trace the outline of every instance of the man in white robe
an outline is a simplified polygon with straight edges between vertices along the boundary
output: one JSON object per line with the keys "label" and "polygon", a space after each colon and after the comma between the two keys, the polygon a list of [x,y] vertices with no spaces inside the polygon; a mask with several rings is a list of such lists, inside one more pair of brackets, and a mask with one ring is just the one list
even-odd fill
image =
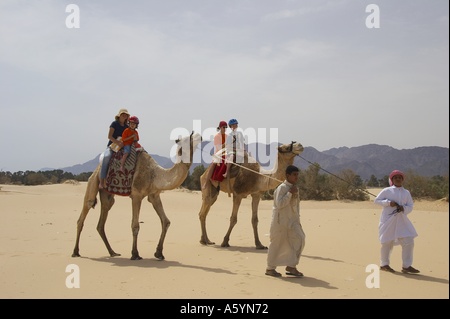
{"label": "man in white robe", "polygon": [[413,225],[407,215],[411,213],[413,209],[413,201],[410,192],[402,186],[405,176],[400,170],[394,170],[389,177],[389,181],[390,187],[384,188],[375,199],[374,203],[383,207],[382,213],[380,218],[379,227],[379,239],[381,243],[381,258],[380,269],[384,271],[395,272],[390,266],[390,257],[394,245],[401,245],[402,249],[402,273],[419,273],[420,271],[412,267],[413,258],[414,238],[418,235]]}
{"label": "man in white robe", "polygon": [[276,271],[276,266],[286,266],[286,274],[299,277],[304,275],[296,268],[305,245],[305,235],[300,222],[300,215],[298,189],[296,186],[299,176],[299,169],[295,166],[291,165],[286,168],[286,180],[278,186],[274,193],[274,201],[272,219],[270,229],[270,242],[268,251],[267,262],[266,275],[277,277],[281,277],[281,274]]}

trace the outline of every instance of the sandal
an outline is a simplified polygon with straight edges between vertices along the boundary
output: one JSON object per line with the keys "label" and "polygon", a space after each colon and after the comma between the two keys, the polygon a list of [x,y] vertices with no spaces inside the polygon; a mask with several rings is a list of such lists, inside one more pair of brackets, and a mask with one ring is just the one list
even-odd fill
{"label": "sandal", "polygon": [[415,274],[420,273],[420,271],[416,269],[411,266],[410,266],[407,268],[402,267],[402,273],[408,273]]}
{"label": "sandal", "polygon": [[304,276],[303,273],[302,273],[295,268],[290,267],[286,267],[286,275],[289,275],[298,277],[302,277]]}
{"label": "sandal", "polygon": [[388,272],[395,273],[395,270],[390,267],[389,265],[384,265],[386,266],[380,266],[380,270]]}
{"label": "sandal", "polygon": [[272,270],[266,270],[265,275],[271,276],[274,277],[281,277],[282,275],[274,269],[270,269]]}

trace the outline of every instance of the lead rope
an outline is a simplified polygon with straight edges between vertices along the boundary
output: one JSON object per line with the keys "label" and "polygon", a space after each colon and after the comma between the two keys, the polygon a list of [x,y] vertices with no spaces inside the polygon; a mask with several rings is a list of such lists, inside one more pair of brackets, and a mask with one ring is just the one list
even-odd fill
{"label": "lead rope", "polygon": [[[326,170],[319,165],[308,160],[303,157],[299,154],[296,154],[296,155],[310,164],[315,166],[329,174],[356,188],[372,196],[376,197],[378,196],[366,190],[356,186],[355,185],[336,175]],[[280,180],[270,176],[264,174],[260,172],[257,172],[246,167],[225,159],[225,163],[230,163],[237,166],[250,171],[252,172],[276,181],[280,183],[284,182]],[[218,159],[222,157],[217,154],[221,154],[226,151],[223,149],[218,152],[212,155],[214,157]],[[229,175],[227,173],[227,179],[229,179]],[[269,181],[268,179],[268,183],[269,185]]]}
{"label": "lead rope", "polygon": [[309,163],[310,164],[315,166],[333,176],[341,180],[357,189],[358,189],[366,193],[375,197],[377,197],[377,195],[373,194],[366,190],[356,186],[353,184],[334,174],[324,169],[319,165],[315,163],[313,163],[304,158],[298,154],[296,155],[298,156]]}

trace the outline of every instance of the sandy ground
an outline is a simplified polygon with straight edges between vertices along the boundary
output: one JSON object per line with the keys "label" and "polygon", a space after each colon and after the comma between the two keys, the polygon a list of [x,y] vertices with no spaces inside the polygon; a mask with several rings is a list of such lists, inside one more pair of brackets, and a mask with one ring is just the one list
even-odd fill
{"label": "sandy ground", "polygon": [[[130,260],[132,239],[131,228],[131,200],[127,197],[116,196],[116,203],[110,212],[106,228],[111,247],[122,256],[110,257],[96,229],[100,207],[90,210],[81,236],[80,251],[81,257],[71,257],[75,241],[77,220],[81,210],[86,183],[38,186],[0,185],[0,299],[11,299],[147,298],[156,299],[363,299],[449,299],[449,207],[446,201],[417,201],[410,217],[419,234],[415,243],[414,266],[422,271],[417,275],[396,274],[374,271],[370,265],[378,266],[380,245],[377,236],[378,221],[381,209],[372,202],[327,202],[301,201],[301,221],[307,237],[305,249],[298,268],[306,276],[302,278],[285,277],[283,267],[277,269],[284,274],[281,279],[265,276],[267,250],[256,250],[252,233],[250,197],[242,202],[237,224],[232,231],[229,248],[221,248],[220,244],[228,228],[232,199],[223,192],[210,211],[207,221],[208,236],[217,244],[205,247],[199,243],[200,229],[198,214],[201,203],[201,193],[178,189],[163,193],[161,197],[171,224],[164,245],[165,260],[161,261],[153,257],[161,230],[160,222],[150,203],[143,201],[140,218],[141,224],[138,247],[142,260]],[[264,245],[270,244],[268,236],[272,201],[262,201],[259,210],[259,236]],[[398,245],[393,252],[391,266],[398,271],[401,266],[401,249]]]}

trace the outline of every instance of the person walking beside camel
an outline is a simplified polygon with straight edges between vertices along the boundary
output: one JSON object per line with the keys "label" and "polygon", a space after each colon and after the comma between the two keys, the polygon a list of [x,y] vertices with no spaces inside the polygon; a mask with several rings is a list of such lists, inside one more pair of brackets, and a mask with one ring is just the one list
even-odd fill
{"label": "person walking beside camel", "polygon": [[282,277],[281,273],[276,271],[276,266],[286,266],[286,275],[301,277],[304,275],[296,267],[298,264],[305,245],[305,241],[306,237],[300,222],[300,214],[298,189],[296,185],[299,178],[299,168],[293,165],[288,165],[285,171],[286,180],[277,187],[274,193],[274,200],[272,218],[270,229],[270,243],[268,249],[266,275],[276,277]]}

